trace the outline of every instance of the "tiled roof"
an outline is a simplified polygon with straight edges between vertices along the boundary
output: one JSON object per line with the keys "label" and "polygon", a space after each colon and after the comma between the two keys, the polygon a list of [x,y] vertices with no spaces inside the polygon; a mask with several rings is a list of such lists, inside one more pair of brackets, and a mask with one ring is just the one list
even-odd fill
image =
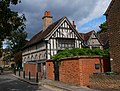
{"label": "tiled roof", "polygon": [[84,41],[84,37],[85,33],[79,33],[80,36]]}
{"label": "tiled roof", "polygon": [[105,15],[107,15],[115,1],[116,0],[112,0],[105,13]]}
{"label": "tiled roof", "polygon": [[38,33],[34,36],[32,38],[24,47],[23,49],[30,46],[35,44],[41,41],[54,29],[65,17],[62,18],[57,21],[53,23],[49,26],[48,27],[47,29],[43,31],[43,30]]}
{"label": "tiled roof", "polygon": [[87,33],[79,33],[80,37],[85,41],[83,42],[87,42],[94,31],[94,30]]}
{"label": "tiled roof", "polygon": [[104,46],[105,45],[107,44],[109,40],[109,36],[108,32],[106,32],[98,34],[98,37]]}

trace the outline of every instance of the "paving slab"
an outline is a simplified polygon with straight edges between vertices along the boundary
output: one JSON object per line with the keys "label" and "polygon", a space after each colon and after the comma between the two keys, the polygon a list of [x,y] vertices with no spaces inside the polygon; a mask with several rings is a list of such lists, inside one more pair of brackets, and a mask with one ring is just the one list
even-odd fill
{"label": "paving slab", "polygon": [[44,87],[53,88],[58,90],[55,91],[96,91],[98,90],[94,90],[84,86],[80,86],[80,87],[67,84],[57,81],[49,80],[46,79],[41,81],[40,80],[39,84]]}

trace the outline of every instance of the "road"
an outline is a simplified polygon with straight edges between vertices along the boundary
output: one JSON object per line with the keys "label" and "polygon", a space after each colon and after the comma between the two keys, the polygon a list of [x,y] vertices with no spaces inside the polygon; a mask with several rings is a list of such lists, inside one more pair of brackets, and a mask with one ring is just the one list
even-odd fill
{"label": "road", "polygon": [[5,73],[0,75],[0,91],[53,91],[43,87],[38,86],[40,87],[37,86],[39,85],[31,85],[25,82],[21,81],[16,78],[12,76],[10,72],[5,72]]}

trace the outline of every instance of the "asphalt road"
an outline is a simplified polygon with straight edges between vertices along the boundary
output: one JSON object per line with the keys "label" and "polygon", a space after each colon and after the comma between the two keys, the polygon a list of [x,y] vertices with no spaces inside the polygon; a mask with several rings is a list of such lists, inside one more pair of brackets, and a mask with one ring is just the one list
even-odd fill
{"label": "asphalt road", "polygon": [[21,81],[16,78],[12,76],[10,72],[5,72],[5,73],[0,75],[0,91],[53,91],[43,87],[38,86],[40,87],[37,86],[39,85],[31,85],[25,82]]}

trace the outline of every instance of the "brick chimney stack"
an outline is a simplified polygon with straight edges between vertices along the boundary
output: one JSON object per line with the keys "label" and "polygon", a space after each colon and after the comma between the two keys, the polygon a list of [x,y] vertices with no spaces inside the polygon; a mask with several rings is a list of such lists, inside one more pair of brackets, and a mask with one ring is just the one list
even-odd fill
{"label": "brick chimney stack", "polygon": [[42,18],[42,23],[43,31],[46,30],[49,25],[52,24],[52,17],[50,13],[50,11],[46,11],[45,10],[44,15]]}

